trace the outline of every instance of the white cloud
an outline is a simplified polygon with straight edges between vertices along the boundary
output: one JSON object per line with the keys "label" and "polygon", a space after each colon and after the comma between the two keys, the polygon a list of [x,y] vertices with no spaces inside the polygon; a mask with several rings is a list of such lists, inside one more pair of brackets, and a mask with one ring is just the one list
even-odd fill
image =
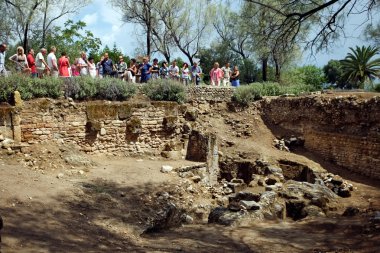
{"label": "white cloud", "polygon": [[84,21],[85,22],[87,26],[91,26],[96,24],[98,19],[98,15],[96,12],[91,14],[87,14],[83,17],[82,21]]}

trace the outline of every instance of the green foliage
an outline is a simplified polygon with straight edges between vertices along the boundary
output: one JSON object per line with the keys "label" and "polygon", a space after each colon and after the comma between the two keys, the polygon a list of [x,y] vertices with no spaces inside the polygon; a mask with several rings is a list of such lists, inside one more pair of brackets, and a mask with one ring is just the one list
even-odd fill
{"label": "green foliage", "polygon": [[316,91],[315,87],[311,85],[300,84],[292,85],[282,85],[278,83],[272,82],[266,82],[264,83],[253,83],[249,85],[244,85],[237,88],[234,93],[232,100],[243,106],[247,106],[248,104],[252,102],[260,99],[264,96],[276,96],[288,94],[293,94],[297,96],[302,93],[306,93]]}
{"label": "green foliage", "polygon": [[42,79],[36,78],[31,78],[24,75],[16,75],[0,78],[0,102],[10,102],[14,91],[18,90],[20,93],[23,100],[28,100],[41,97],[58,98],[64,93],[66,97],[71,97],[77,100],[102,99],[109,100],[117,100],[121,101],[126,100],[133,96],[137,90],[135,85],[128,84],[124,81],[118,79],[110,78],[96,79],[89,77],[58,78],[46,77]]}
{"label": "green foliage", "polygon": [[136,92],[136,87],[121,80],[120,79],[110,78],[95,79],[90,77],[76,77],[72,78],[67,78],[65,81],[66,86],[65,91],[65,95],[74,99],[80,100],[97,99],[102,99],[115,101],[117,100],[121,101],[126,100],[133,96]]}
{"label": "green foliage", "polygon": [[50,78],[48,77],[44,79],[33,78],[23,75],[15,74],[9,76],[0,78],[0,102],[9,102],[11,98],[14,91],[19,91],[23,100],[28,100],[34,98],[45,97],[56,98],[61,95],[61,88],[63,85],[63,79]]}
{"label": "green foliage", "polygon": [[377,77],[380,77],[380,58],[374,59],[372,58],[380,52],[380,48],[370,46],[366,47],[364,46],[360,47],[358,46],[354,49],[350,48],[351,52],[347,55],[345,59],[341,61],[343,71],[345,79],[351,82],[361,88],[363,88],[366,82],[370,82]]}
{"label": "green foliage", "polygon": [[257,85],[253,84],[249,85],[245,85],[241,86],[236,89],[232,98],[232,101],[236,102],[242,106],[246,106],[250,103],[254,101],[258,100],[262,98],[261,91],[261,87]]}
{"label": "green foliage", "polygon": [[97,80],[97,84],[98,90],[97,98],[102,99],[110,100],[114,101],[117,100],[121,101],[126,100],[133,96],[136,92],[136,87],[137,86],[126,83],[126,82],[119,79],[111,78],[105,78],[101,79],[95,79]]}
{"label": "green foliage", "polygon": [[[110,49],[107,45],[100,51],[99,56],[95,56],[95,62],[97,62],[100,60],[100,56],[102,56],[106,53],[108,53],[109,57],[115,64],[119,62],[119,56],[122,56],[123,54],[119,48],[117,46],[115,42],[112,49]],[[125,61],[128,65],[130,60],[129,58],[130,57],[124,56],[124,63]]]}
{"label": "green foliage", "polygon": [[326,80],[323,72],[322,69],[317,67],[313,65],[309,65],[307,66],[306,66],[294,68],[288,71],[284,72],[282,77],[281,79],[281,83],[285,85],[310,85],[314,87],[314,89],[321,89],[322,85]]}
{"label": "green foliage", "polygon": [[86,28],[86,23],[79,21],[75,23],[71,20],[67,20],[64,25],[63,28],[59,27],[54,27],[51,33],[49,33],[46,39],[47,49],[54,45],[57,49],[57,57],[59,57],[61,52],[66,52],[70,59],[70,61],[74,61],[74,59],[80,57],[80,52],[83,51],[87,52],[91,55],[97,55],[102,44],[99,38],[95,37],[93,33],[87,30],[83,30]]}
{"label": "green foliage", "polygon": [[379,84],[375,84],[372,89],[372,91],[376,92],[380,92],[380,84],[378,83]]}
{"label": "green foliage", "polygon": [[380,23],[374,24],[371,21],[371,23],[367,25],[365,29],[364,34],[367,40],[371,41],[374,45],[379,45],[380,41]]}
{"label": "green foliage", "polygon": [[157,79],[149,81],[146,85],[145,83],[143,86],[143,91],[151,100],[160,101],[174,101],[179,103],[183,103],[186,99],[185,88],[182,84],[176,81],[168,79]]}
{"label": "green foliage", "polygon": [[340,87],[342,87],[344,84],[344,80],[343,76],[342,65],[340,61],[336,60],[330,60],[327,65],[324,66],[323,69],[324,74],[327,82],[332,84],[336,84]]}

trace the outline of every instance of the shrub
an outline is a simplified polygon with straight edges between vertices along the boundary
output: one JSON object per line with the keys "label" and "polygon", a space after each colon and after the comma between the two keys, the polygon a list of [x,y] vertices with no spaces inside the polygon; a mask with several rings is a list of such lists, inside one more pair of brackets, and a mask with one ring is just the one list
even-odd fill
{"label": "shrub", "polygon": [[179,103],[183,103],[186,99],[185,88],[182,84],[177,81],[172,80],[168,79],[155,79],[157,80],[152,80],[148,82],[149,83],[143,85],[143,91],[151,100],[160,101],[174,101]]}
{"label": "shrub", "polygon": [[95,79],[90,77],[71,77],[69,78],[65,78],[65,96],[68,97],[79,100],[84,100],[88,99],[93,98],[97,95],[97,88],[95,83]]}
{"label": "shrub", "polygon": [[136,92],[136,87],[123,81],[119,79],[111,78],[96,79],[89,77],[75,77],[71,78],[67,78],[65,82],[66,83],[65,92],[65,96],[80,100],[93,99],[117,100],[126,100],[133,96]]}
{"label": "shrub", "polygon": [[0,102],[10,102],[14,91],[18,90],[20,93],[23,100],[28,100],[41,97],[57,98],[62,95],[63,90],[66,97],[71,97],[78,100],[95,99],[118,100],[126,100],[133,96],[136,92],[136,87],[118,79],[107,78],[101,79],[96,79],[89,77],[76,77],[60,79],[60,78],[46,77],[42,79],[37,78],[33,78],[23,75],[14,74],[7,77],[0,78]]}
{"label": "shrub", "polygon": [[322,85],[326,80],[322,69],[312,65],[307,65],[309,66],[298,67],[284,72],[281,78],[281,83],[285,85],[309,85],[313,86],[315,89],[319,89],[323,86]]}
{"label": "shrub", "polygon": [[14,91],[18,90],[20,93],[23,100],[28,100],[33,98],[44,97],[58,98],[61,94],[61,89],[63,82],[61,79],[51,78],[48,77],[43,79],[33,78],[24,75],[14,74],[9,76],[0,78],[0,101],[5,102],[9,102],[11,98]]}
{"label": "shrub", "polygon": [[97,98],[102,99],[111,100],[115,101],[116,100],[126,100],[133,96],[136,92],[136,87],[137,86],[126,83],[126,82],[119,79],[111,78],[105,78],[101,79],[96,79],[97,83],[98,92],[97,94]]}
{"label": "shrub", "polygon": [[269,82],[263,83],[253,83],[249,85],[244,85],[237,88],[234,93],[232,100],[238,103],[243,106],[247,106],[251,102],[261,99],[264,96],[277,96],[287,94],[293,94],[298,96],[302,93],[306,93],[311,92],[317,90],[315,86],[302,84],[291,85],[285,86],[287,85],[281,85],[277,83]]}
{"label": "shrub", "polygon": [[256,100],[258,100],[262,98],[262,91],[261,84],[257,83],[252,83],[254,84],[241,86],[236,89],[232,98],[232,101],[234,101],[243,106],[247,106],[250,103]]}

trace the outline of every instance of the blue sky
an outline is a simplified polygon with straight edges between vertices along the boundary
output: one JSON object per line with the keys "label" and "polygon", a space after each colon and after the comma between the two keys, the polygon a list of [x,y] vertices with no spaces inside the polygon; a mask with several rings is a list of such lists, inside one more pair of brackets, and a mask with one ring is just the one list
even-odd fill
{"label": "blue sky", "polygon": [[[95,36],[100,38],[104,45],[112,47],[115,42],[125,55],[131,56],[135,56],[135,50],[138,46],[138,32],[141,31],[140,26],[133,24],[124,24],[121,20],[122,14],[114,9],[108,1],[104,0],[93,0],[92,3],[82,9],[74,16],[69,18],[76,20],[81,20],[87,23],[87,29],[93,32]],[[314,64],[318,66],[323,66],[331,59],[343,59],[349,51],[349,47],[353,47],[357,45],[367,45],[368,43],[362,39],[362,31],[365,25],[361,25],[366,17],[362,16],[356,15],[351,17],[346,26],[345,33],[345,37],[334,43],[331,47],[328,52],[320,52],[310,57],[309,51],[306,51],[302,60],[299,65]],[[143,37],[140,41],[144,41]]]}

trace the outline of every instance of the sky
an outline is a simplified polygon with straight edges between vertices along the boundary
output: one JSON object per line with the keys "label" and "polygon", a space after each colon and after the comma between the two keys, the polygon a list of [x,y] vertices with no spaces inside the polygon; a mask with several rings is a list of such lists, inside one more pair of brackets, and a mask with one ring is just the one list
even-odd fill
{"label": "sky", "polygon": [[[108,45],[111,49],[115,43],[120,50],[126,55],[135,57],[136,53],[135,49],[138,47],[138,32],[141,31],[140,27],[135,24],[126,24],[121,21],[122,17],[122,13],[120,11],[116,11],[108,1],[104,0],[93,0],[91,4],[79,10],[77,14],[68,18],[72,19],[76,21],[81,20],[87,24],[86,30],[93,32],[94,36],[100,38],[104,46]],[[334,42],[327,52],[319,52],[311,56],[309,50],[304,52],[303,57],[299,65],[316,65],[321,67],[327,64],[328,61],[332,59],[343,59],[349,51],[349,47],[354,47],[357,45],[369,45],[363,38],[362,33],[365,25],[361,25],[366,18],[362,15],[353,15],[347,23],[345,29],[345,37],[347,37]],[[143,38],[139,40],[144,41]]]}

